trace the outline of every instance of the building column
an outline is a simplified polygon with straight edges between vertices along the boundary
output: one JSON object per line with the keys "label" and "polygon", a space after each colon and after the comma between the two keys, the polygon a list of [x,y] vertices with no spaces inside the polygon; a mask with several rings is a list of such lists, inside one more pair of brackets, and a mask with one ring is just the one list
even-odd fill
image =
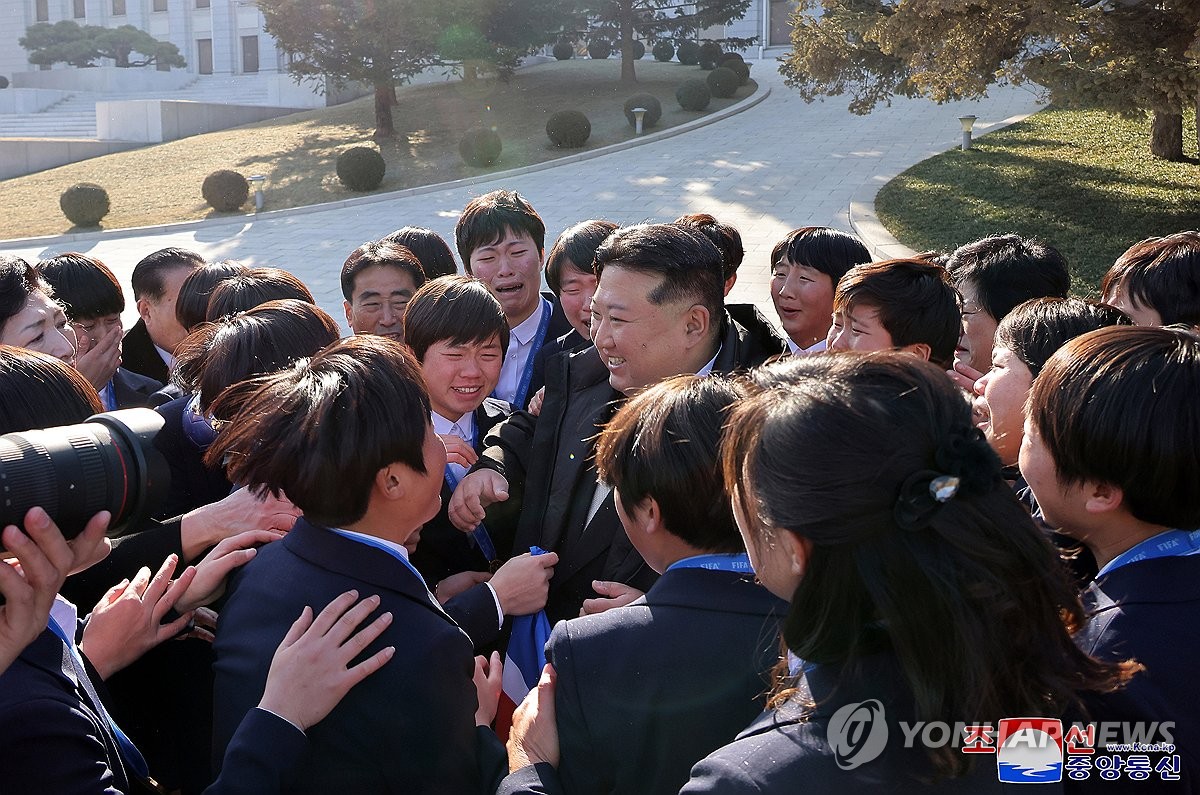
{"label": "building column", "polygon": [[213,74],[234,74],[239,72],[239,52],[240,42],[237,38],[237,25],[235,0],[213,0],[211,7],[213,52]]}

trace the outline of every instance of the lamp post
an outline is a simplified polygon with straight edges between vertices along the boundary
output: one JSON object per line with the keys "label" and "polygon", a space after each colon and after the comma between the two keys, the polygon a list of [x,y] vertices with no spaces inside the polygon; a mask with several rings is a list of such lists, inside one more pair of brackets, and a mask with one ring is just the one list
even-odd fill
{"label": "lamp post", "polygon": [[247,181],[252,185],[254,192],[255,213],[262,210],[264,206],[264,186],[266,175],[254,175],[249,177]]}
{"label": "lamp post", "polygon": [[635,117],[635,135],[639,136],[643,134],[643,122],[644,116],[648,110],[644,108],[639,107],[631,109]]}
{"label": "lamp post", "polygon": [[972,149],[972,135],[973,125],[977,118],[974,114],[959,117],[962,133],[961,151],[966,151]]}

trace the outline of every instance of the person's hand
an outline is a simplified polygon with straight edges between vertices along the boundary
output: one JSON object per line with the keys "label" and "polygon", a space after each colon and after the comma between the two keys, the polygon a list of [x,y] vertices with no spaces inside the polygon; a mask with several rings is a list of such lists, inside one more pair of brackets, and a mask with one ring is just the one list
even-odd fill
{"label": "person's hand", "polygon": [[121,348],[122,330],[119,324],[114,324],[98,338],[92,340],[88,348],[77,355],[75,362],[76,369],[98,390],[103,389],[111,380],[116,370],[121,365]]}
{"label": "person's hand", "polygon": [[974,384],[985,374],[964,363],[960,362],[955,362],[953,369],[947,371],[947,374],[955,384],[969,393],[973,393]]}
{"label": "person's hand", "polygon": [[260,498],[248,489],[242,487],[220,501],[196,509],[182,516],[181,535],[185,562],[193,560],[205,550],[226,538],[246,531],[259,530],[288,532],[302,512],[284,496],[277,498],[267,492]]}
{"label": "person's hand", "polygon": [[109,590],[93,610],[84,631],[80,647],[104,680],[132,663],[147,651],[184,630],[192,617],[188,612],[169,624],[162,624],[162,619],[174,606],[190,585],[195,575],[195,569],[189,566],[174,582],[170,578],[178,562],[177,556],[171,554],[152,578],[148,568],[143,567],[132,581],[123,581]]}
{"label": "person's hand", "polygon": [[223,540],[197,564],[194,579],[175,607],[178,612],[183,613],[212,603],[223,595],[228,575],[235,569],[249,562],[256,554],[256,546],[266,544],[283,538],[284,533],[273,530],[255,530],[242,533]]}
{"label": "person's hand", "polygon": [[473,571],[468,570],[447,577],[436,584],[433,592],[439,603],[444,605],[451,599],[480,583],[487,582],[492,576],[489,572]]}
{"label": "person's hand", "polygon": [[555,712],[555,697],[556,673],[552,665],[548,664],[544,667],[538,684],[525,698],[515,711],[507,747],[510,773],[537,763],[547,763],[555,767],[559,766],[560,758],[559,740]]}
{"label": "person's hand", "polygon": [[469,469],[478,459],[478,454],[470,444],[460,437],[451,434],[439,435],[446,449],[447,455],[447,463],[457,464]]}
{"label": "person's hand", "polygon": [[473,678],[477,694],[477,707],[475,718],[476,726],[490,726],[495,719],[499,698],[502,688],[503,665],[498,651],[493,651],[489,659],[482,656],[476,656]]}
{"label": "person's hand", "polygon": [[87,525],[82,533],[71,542],[67,542],[58,528],[42,508],[32,508],[26,513],[23,532],[13,524],[0,531],[0,542],[13,561],[0,561],[0,591],[5,602],[0,607],[0,674],[47,628],[51,606],[67,575],[84,564],[90,564],[107,554],[108,546],[104,534],[110,518],[109,512],[98,513]]}
{"label": "person's hand", "polygon": [[545,387],[543,386],[538,390],[530,401],[527,411],[535,417],[540,415],[540,413],[544,399]]}
{"label": "person's hand", "polygon": [[176,636],[177,641],[192,638],[211,643],[215,640],[216,625],[219,618],[217,613],[205,607],[199,607],[192,614],[192,620],[182,633]]}
{"label": "person's hand", "polygon": [[627,605],[644,596],[644,592],[623,583],[602,581],[592,581],[593,590],[602,597],[584,600],[580,614],[582,616],[602,613],[610,609]]}
{"label": "person's hand", "polygon": [[505,615],[529,615],[543,608],[547,600],[549,583],[559,558],[557,554],[551,552],[535,556],[529,553],[514,557],[506,562],[495,572],[490,581]]}
{"label": "person's hand", "polygon": [[276,650],[268,674],[263,695],[258,706],[288,721],[304,731],[325,718],[352,688],[385,665],[395,653],[395,646],[387,646],[353,667],[346,667],[387,629],[392,621],[392,613],[385,612],[368,625],[355,631],[380,604],[380,598],[374,595],[357,602],[358,593],[350,590],[331,601],[314,620],[312,609],[306,606]]}
{"label": "person's hand", "polygon": [[487,507],[493,503],[507,500],[509,496],[508,490],[509,484],[503,476],[492,470],[480,469],[465,476],[455,489],[448,506],[448,516],[455,527],[464,532],[471,532],[484,520]]}

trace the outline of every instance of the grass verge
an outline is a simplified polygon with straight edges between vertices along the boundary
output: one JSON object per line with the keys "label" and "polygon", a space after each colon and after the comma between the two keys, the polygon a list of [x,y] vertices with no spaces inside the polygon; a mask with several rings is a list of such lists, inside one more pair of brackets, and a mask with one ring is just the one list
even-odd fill
{"label": "grass verge", "polygon": [[960,244],[991,234],[1011,232],[1041,239],[1059,248],[1071,264],[1076,294],[1087,295],[1096,292],[1101,277],[1119,254],[1138,240],[1200,227],[1200,161],[1196,160],[1195,120],[1185,115],[1185,153],[1194,158],[1189,162],[1177,163],[1153,159],[1148,152],[1149,119],[1131,120],[1103,112],[1051,109],[977,140],[972,151],[950,151],[916,164],[883,188],[875,201],[879,219],[901,242],[917,250],[952,250]]}
{"label": "grass verge", "polygon": [[[646,60],[637,62],[638,84],[633,88],[620,84],[620,59],[599,60],[581,59],[537,65],[520,71],[506,84],[492,78],[404,87],[397,90],[398,104],[393,110],[397,136],[379,145],[370,138],[374,128],[373,97],[365,97],[349,103],[93,159],[0,182],[0,239],[58,234],[73,230],[57,205],[60,193],[77,182],[94,182],[107,188],[112,207],[101,228],[113,229],[237,215],[212,211],[200,195],[203,178],[216,169],[233,169],[245,175],[266,174],[267,209],[297,207],[366,195],[349,191],[336,180],[335,159],[343,149],[356,145],[377,145],[388,166],[380,193],[512,169],[628,140],[635,136],[622,111],[623,101],[637,93],[651,93],[660,100],[664,114],[653,132],[691,121],[740,101],[757,89],[753,81],[729,99],[714,99],[705,112],[682,111],[675,99],[675,89],[686,79],[706,75],[698,67]],[[501,160],[487,169],[463,164],[457,148],[464,131],[475,125],[493,126],[503,139]],[[554,111],[577,109],[587,114],[593,129],[584,148],[556,149],[546,136],[545,123]]]}

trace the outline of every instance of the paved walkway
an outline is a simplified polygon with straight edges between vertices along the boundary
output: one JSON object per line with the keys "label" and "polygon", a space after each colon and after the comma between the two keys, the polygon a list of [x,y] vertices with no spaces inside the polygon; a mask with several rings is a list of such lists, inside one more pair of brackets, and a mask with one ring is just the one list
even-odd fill
{"label": "paved walkway", "polygon": [[[668,221],[688,212],[708,212],[739,227],[747,252],[732,299],[768,306],[769,254],[775,242],[792,228],[816,224],[848,229],[851,202],[872,202],[875,191],[893,176],[930,155],[952,148],[961,140],[957,116],[972,113],[979,117],[976,134],[1037,109],[1033,95],[1021,89],[996,89],[987,101],[942,105],[903,99],[862,118],[848,113],[844,97],[806,105],[775,73],[773,60],[754,65],[755,79],[772,87],[769,98],[749,110],[693,132],[589,160],[486,183],[328,210],[237,220],[182,230],[99,235],[38,246],[0,244],[0,251],[35,260],[71,249],[94,255],[109,265],[127,287],[133,265],[146,253],[168,245],[194,249],[210,260],[233,258],[254,265],[272,265],[290,269],[310,286],[320,305],[340,320],[343,316],[338,276],[342,260],[358,245],[406,225],[430,226],[451,241],[455,219],[469,198],[500,187],[516,190],[529,198],[547,223],[547,247],[561,230],[579,220],[602,217],[621,223]],[[881,253],[899,253],[884,246]]]}

